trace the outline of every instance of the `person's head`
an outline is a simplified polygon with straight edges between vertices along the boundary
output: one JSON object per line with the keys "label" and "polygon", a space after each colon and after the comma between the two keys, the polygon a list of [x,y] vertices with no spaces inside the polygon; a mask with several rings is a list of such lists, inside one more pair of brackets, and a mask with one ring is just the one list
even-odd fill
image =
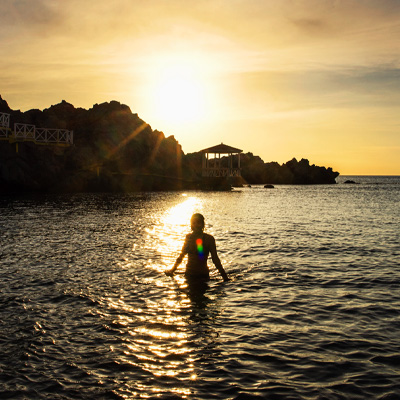
{"label": "person's head", "polygon": [[205,226],[204,217],[202,214],[196,213],[194,214],[193,214],[190,221],[191,223],[191,229],[194,231],[203,231]]}

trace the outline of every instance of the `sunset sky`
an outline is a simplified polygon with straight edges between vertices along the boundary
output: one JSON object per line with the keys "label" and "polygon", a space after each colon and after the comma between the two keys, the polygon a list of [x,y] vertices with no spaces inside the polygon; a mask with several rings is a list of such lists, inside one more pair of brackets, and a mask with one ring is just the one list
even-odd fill
{"label": "sunset sky", "polygon": [[343,174],[400,175],[400,0],[195,0],[0,0],[0,94],[13,109],[47,108],[64,100],[77,107],[90,108],[96,103],[114,100],[126,104],[152,127],[176,138],[186,154],[224,142],[260,156],[265,161],[285,162],[293,158],[307,158],[313,164],[329,166]]}

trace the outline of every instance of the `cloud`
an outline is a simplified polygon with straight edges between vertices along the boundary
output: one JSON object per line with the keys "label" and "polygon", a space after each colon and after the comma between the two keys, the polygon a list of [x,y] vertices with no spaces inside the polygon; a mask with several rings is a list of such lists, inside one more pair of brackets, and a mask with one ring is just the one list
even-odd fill
{"label": "cloud", "polygon": [[303,18],[299,19],[293,20],[293,23],[299,27],[300,29],[305,31],[309,33],[310,34],[321,34],[322,32],[331,31],[328,29],[328,24],[324,21],[322,19],[310,18]]}
{"label": "cloud", "polygon": [[[380,58],[389,58],[388,53],[393,52],[393,41],[400,36],[400,2],[393,0],[367,0],[362,2],[354,0],[339,1],[325,0],[280,1],[270,0],[200,0],[193,2],[178,0],[148,0],[144,1],[124,0],[78,0],[1,0],[0,29],[3,40],[29,33],[35,36],[42,46],[62,46],[65,50],[85,47],[89,50],[111,45],[130,42],[134,48],[141,41],[157,47],[172,46],[178,42],[185,42],[192,47],[210,47],[210,41],[203,38],[215,38],[214,49],[222,51],[227,47],[230,52],[234,46],[244,52],[267,53],[276,50],[281,52],[301,50],[312,62],[318,59],[318,53],[329,58],[329,50],[336,57],[342,53],[344,57],[360,56],[360,51],[373,55],[378,52]],[[313,49],[318,44],[325,47]],[[293,54],[301,60],[301,54]]]}
{"label": "cloud", "polygon": [[[231,92],[227,101],[236,109],[236,113],[250,114],[256,117],[261,117],[272,112],[341,109],[395,108],[400,106],[400,93],[397,89],[400,84],[400,69],[392,66],[366,67],[358,66],[330,69],[286,71],[261,71],[243,72],[232,75],[229,79],[237,83],[231,87]],[[242,108],[246,102],[240,100],[245,96],[249,105],[249,110]]]}
{"label": "cloud", "polygon": [[240,88],[249,91],[263,106],[271,101],[277,107],[300,107],[352,105],[357,102],[385,104],[391,102],[398,104],[398,95],[394,92],[398,85],[398,47],[400,40],[400,2],[393,0],[299,0],[295,2],[287,0],[200,0],[193,2],[178,0],[160,1],[110,0],[2,0],[0,4],[0,31],[4,55],[0,69],[1,75],[11,77],[9,85],[17,86],[18,78],[23,82],[35,80],[47,82],[49,76],[56,80],[66,76],[74,80],[81,76],[104,76],[106,81],[125,74],[137,77],[161,53],[195,58],[203,52],[214,59],[207,67],[214,68],[223,83],[234,77],[229,86],[240,96]]}
{"label": "cloud", "polygon": [[0,7],[0,31],[2,36],[10,36],[22,31],[43,31],[44,28],[48,29],[61,22],[61,15],[54,6],[54,3],[44,0],[37,0],[33,1],[27,0],[2,0]]}

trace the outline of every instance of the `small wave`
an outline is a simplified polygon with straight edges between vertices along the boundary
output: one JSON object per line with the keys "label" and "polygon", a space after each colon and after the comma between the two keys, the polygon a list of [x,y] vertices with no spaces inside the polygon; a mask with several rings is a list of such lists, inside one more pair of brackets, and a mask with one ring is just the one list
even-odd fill
{"label": "small wave", "polygon": [[287,187],[267,199],[262,191],[245,191],[233,197],[218,194],[191,193],[196,205],[210,223],[206,227],[216,238],[220,257],[232,281],[222,282],[217,271],[212,269],[212,279],[202,290],[194,292],[188,288],[181,273],[170,279],[160,272],[173,262],[181,248],[188,221],[165,223],[165,216],[180,209],[181,196],[165,193],[118,195],[84,194],[80,196],[23,200],[9,199],[0,216],[0,223],[6,227],[0,262],[0,321],[2,325],[0,372],[0,397],[35,399],[129,398],[224,399],[269,398],[273,399],[360,398],[392,399],[399,390],[400,361],[398,356],[399,298],[398,237],[396,219],[398,195],[382,184],[378,193],[367,184],[354,187]]}

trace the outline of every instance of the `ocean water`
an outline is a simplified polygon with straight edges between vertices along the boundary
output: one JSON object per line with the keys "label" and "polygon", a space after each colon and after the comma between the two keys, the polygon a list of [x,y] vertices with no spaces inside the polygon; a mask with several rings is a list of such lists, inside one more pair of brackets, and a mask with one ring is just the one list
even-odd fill
{"label": "ocean water", "polygon": [[[392,400],[400,398],[400,177],[338,177],[338,185],[316,186],[276,186],[274,190],[257,186],[226,192],[161,192],[155,193],[0,196],[0,399],[369,399]],[[223,283],[210,260],[211,281],[203,286],[188,287],[181,273],[171,278],[162,273],[173,265],[188,230],[192,212],[202,212],[206,219],[206,231],[214,235],[221,261],[232,280]],[[360,184],[344,184],[345,179],[352,179]]]}

